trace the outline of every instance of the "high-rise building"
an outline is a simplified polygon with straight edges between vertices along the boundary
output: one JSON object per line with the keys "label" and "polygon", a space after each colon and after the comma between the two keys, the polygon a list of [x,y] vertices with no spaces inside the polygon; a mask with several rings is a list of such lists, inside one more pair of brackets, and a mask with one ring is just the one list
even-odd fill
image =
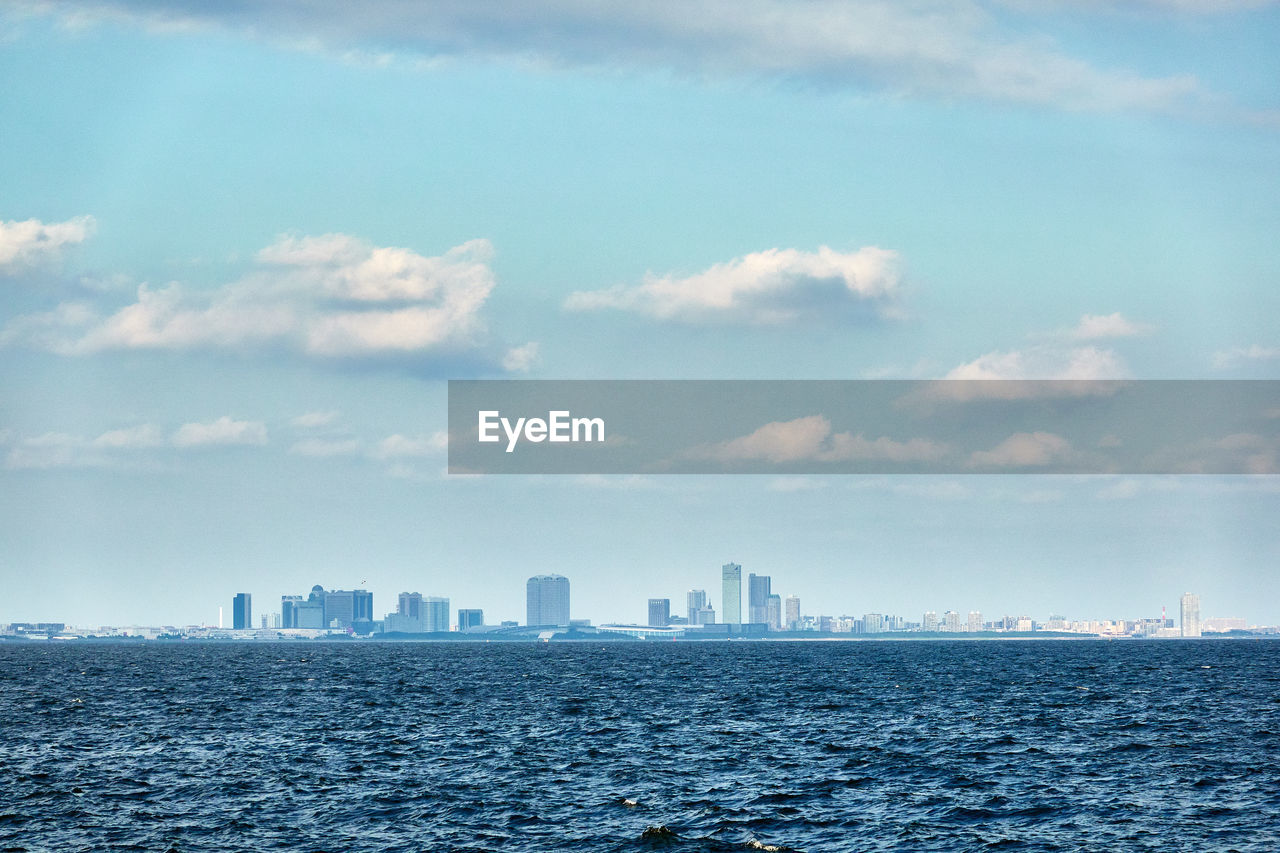
{"label": "high-rise building", "polygon": [[352,594],[353,602],[353,623],[371,623],[373,619],[373,593],[368,590],[353,590]]}
{"label": "high-rise building", "polygon": [[417,592],[403,592],[399,594],[398,601],[397,615],[416,620],[421,620],[423,616],[423,596]]}
{"label": "high-rise building", "polygon": [[363,590],[332,590],[324,593],[324,615],[325,627],[349,629],[358,621],[372,619],[372,594]]}
{"label": "high-rise building", "polygon": [[801,617],[800,608],[800,599],[796,596],[792,595],[785,598],[785,628],[789,631],[795,631],[800,630]]}
{"label": "high-rise building", "polygon": [[767,600],[771,592],[771,576],[748,574],[748,623],[767,623]]}
{"label": "high-rise building", "polygon": [[922,630],[926,632],[937,632],[939,628],[939,624],[938,615],[933,611],[928,611],[923,614],[922,625]]}
{"label": "high-rise building", "polygon": [[669,625],[670,621],[670,600],[665,598],[659,599],[652,598],[648,600],[648,620],[647,625],[651,627],[665,627]]}
{"label": "high-rise building", "polygon": [[725,564],[722,568],[722,621],[727,624],[739,626],[742,622],[741,599],[741,565],[732,562]]}
{"label": "high-rise building", "polygon": [[968,632],[974,633],[981,632],[983,628],[981,611],[970,611],[967,618],[967,624],[966,628]]}
{"label": "high-rise building", "polygon": [[884,632],[884,619],[882,614],[876,613],[866,613],[863,618],[863,631],[867,634],[876,634]]}
{"label": "high-rise building", "polygon": [[942,630],[948,632],[961,632],[960,613],[948,610],[943,615],[943,623]]}
{"label": "high-rise building", "polygon": [[458,631],[463,632],[477,628],[481,628],[484,626],[483,613],[482,609],[458,609]]}
{"label": "high-rise building", "polygon": [[690,589],[687,594],[687,614],[688,624],[693,625],[702,624],[696,620],[698,613],[707,606],[707,594],[705,590],[695,589]]}
{"label": "high-rise building", "polygon": [[1198,638],[1202,636],[1199,607],[1199,594],[1184,593],[1180,601],[1180,635],[1184,638]]}
{"label": "high-rise building", "polygon": [[424,627],[427,632],[448,632],[450,628],[450,600],[446,597],[430,596],[425,598],[423,602],[424,618]]}
{"label": "high-rise building", "polygon": [[526,588],[527,596],[527,626],[568,626],[570,622],[570,589],[569,580],[564,576],[553,574],[535,576],[528,579]]}
{"label": "high-rise building", "polygon": [[281,596],[281,628],[298,628],[298,615],[296,609],[302,604],[304,600],[301,596],[291,595]]}
{"label": "high-rise building", "polygon": [[765,621],[770,631],[782,631],[782,624],[783,614],[781,597],[777,594],[771,594],[766,597],[765,614]]}
{"label": "high-rise building", "polygon": [[233,599],[233,629],[240,630],[250,629],[253,627],[252,620],[251,593],[237,593]]}
{"label": "high-rise building", "polygon": [[317,584],[311,590],[305,602],[301,602],[295,605],[296,628],[321,629],[328,627],[328,621],[325,613],[326,593],[323,587]]}

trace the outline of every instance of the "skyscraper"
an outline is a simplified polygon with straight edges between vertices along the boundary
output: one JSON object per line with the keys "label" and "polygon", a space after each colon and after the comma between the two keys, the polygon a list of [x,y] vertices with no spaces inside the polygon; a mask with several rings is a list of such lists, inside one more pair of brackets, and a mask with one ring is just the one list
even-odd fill
{"label": "skyscraper", "polygon": [[527,626],[568,626],[570,621],[570,591],[569,580],[564,576],[552,574],[535,576],[527,580]]}
{"label": "skyscraper", "polygon": [[484,627],[483,611],[480,609],[458,609],[458,631],[463,632],[471,629]]}
{"label": "skyscraper", "polygon": [[1180,601],[1180,633],[1183,638],[1198,638],[1202,636],[1200,621],[1198,594],[1184,593]]}
{"label": "skyscraper", "polygon": [[722,621],[727,624],[738,625],[742,624],[741,596],[741,565],[734,563],[727,563],[722,568]]}
{"label": "skyscraper", "polygon": [[767,623],[767,600],[771,592],[771,576],[748,574],[748,623]]}
{"label": "skyscraper", "polygon": [[652,598],[648,600],[648,620],[647,625],[653,627],[667,627],[670,623],[670,600],[665,598],[659,599]]}
{"label": "skyscraper", "polygon": [[782,601],[780,596],[776,594],[771,594],[766,597],[765,614],[765,620],[770,631],[778,631],[782,630]]}
{"label": "skyscraper", "polygon": [[422,619],[423,613],[423,598],[421,594],[417,592],[403,592],[399,594],[398,603],[397,615],[416,620]]}
{"label": "skyscraper", "polygon": [[693,625],[701,624],[698,620],[699,616],[699,612],[705,608],[707,604],[707,595],[705,590],[689,590],[687,594],[687,616],[688,624]]}
{"label": "skyscraper", "polygon": [[923,614],[922,625],[922,630],[926,632],[937,632],[939,629],[939,621],[936,612],[932,611],[928,611]]}
{"label": "skyscraper", "polygon": [[876,613],[866,613],[863,618],[864,632],[868,634],[877,634],[884,632],[884,618],[882,614]]}
{"label": "skyscraper", "polygon": [[426,632],[446,632],[450,630],[450,600],[446,597],[428,596],[423,603],[425,628]]}
{"label": "skyscraper", "polygon": [[968,632],[974,633],[983,631],[982,615],[980,611],[970,611],[968,615],[966,628]]}
{"label": "skyscraper", "polygon": [[792,595],[787,597],[785,601],[785,626],[786,630],[793,631],[799,630],[801,618],[800,605],[800,599],[796,596]]}
{"label": "skyscraper", "polygon": [[252,622],[251,593],[237,593],[233,599],[233,628],[237,630],[252,629]]}

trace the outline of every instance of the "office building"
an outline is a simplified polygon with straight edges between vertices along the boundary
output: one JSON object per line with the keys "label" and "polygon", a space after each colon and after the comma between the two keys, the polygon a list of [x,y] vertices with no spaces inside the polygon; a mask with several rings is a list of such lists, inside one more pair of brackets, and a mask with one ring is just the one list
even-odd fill
{"label": "office building", "polygon": [[659,599],[652,598],[648,600],[648,620],[646,624],[651,627],[667,627],[670,623],[670,600],[665,598]]}
{"label": "office building", "polygon": [[734,563],[727,563],[722,568],[722,622],[731,625],[740,625],[742,621],[741,600],[741,565]]}
{"label": "office building", "polygon": [[687,612],[688,624],[692,625],[701,624],[697,619],[697,614],[707,606],[707,594],[705,590],[689,590],[687,593]]}
{"label": "office building", "polygon": [[423,600],[424,619],[424,627],[427,632],[448,632],[450,628],[450,600],[446,597],[429,596]]}
{"label": "office building", "polygon": [[766,597],[765,608],[765,621],[770,631],[781,631],[783,626],[783,617],[782,600],[779,594],[771,594]]}
{"label": "office building", "polygon": [[238,630],[252,629],[252,620],[251,593],[237,593],[233,599],[233,629]]}
{"label": "office building", "polygon": [[785,598],[785,629],[789,631],[795,631],[800,630],[801,620],[800,601],[797,596],[792,595]]}
{"label": "office building", "polygon": [[403,592],[399,594],[398,601],[397,615],[409,618],[415,620],[421,620],[423,617],[423,596],[417,592]]}
{"label": "office building", "polygon": [[535,576],[528,579],[526,588],[527,596],[527,626],[568,626],[570,622],[570,589],[569,580],[564,576],[552,574]]}
{"label": "office building", "polygon": [[373,608],[372,593],[366,590],[339,590],[323,591],[324,625],[330,628],[349,629],[359,623],[371,622],[373,617]]}
{"label": "office building", "polygon": [[296,609],[303,603],[304,599],[300,596],[292,595],[294,596],[286,595],[281,597],[281,610],[280,627],[287,629],[298,627],[298,617]]}
{"label": "office building", "polygon": [[458,609],[458,631],[463,632],[470,630],[484,627],[483,610],[479,609]]}
{"label": "office building", "polygon": [[767,600],[771,592],[771,576],[748,574],[748,622],[753,623],[767,623]]}
{"label": "office building", "polygon": [[1184,638],[1199,638],[1202,634],[1199,607],[1199,598],[1197,594],[1185,593],[1180,599],[1180,636]]}

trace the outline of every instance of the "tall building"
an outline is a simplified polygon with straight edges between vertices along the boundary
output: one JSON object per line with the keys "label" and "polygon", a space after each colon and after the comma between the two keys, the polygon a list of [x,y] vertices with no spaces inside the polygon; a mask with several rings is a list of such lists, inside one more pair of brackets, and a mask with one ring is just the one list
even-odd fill
{"label": "tall building", "polygon": [[482,609],[458,609],[458,630],[462,633],[471,629],[480,628],[484,626],[483,613]]}
{"label": "tall building", "polygon": [[372,621],[372,593],[366,590],[331,590],[324,593],[324,627],[349,629],[358,622]]}
{"label": "tall building", "polygon": [[801,616],[800,609],[800,599],[796,596],[792,595],[785,598],[785,628],[789,631],[796,631],[800,629]]}
{"label": "tall building", "polygon": [[748,623],[767,623],[767,600],[771,592],[771,576],[748,574]]}
{"label": "tall building", "polygon": [[423,596],[417,592],[403,592],[399,594],[398,601],[397,615],[420,621],[423,617]]}
{"label": "tall building", "polygon": [[960,613],[948,610],[943,615],[943,623],[942,630],[953,633],[961,631]]}
{"label": "tall building", "polygon": [[687,594],[687,614],[688,624],[693,625],[701,624],[698,620],[698,612],[707,607],[707,594],[705,590],[689,590]]}
{"label": "tall building", "polygon": [[967,618],[967,631],[972,633],[981,632],[983,628],[981,611],[970,611]]}
{"label": "tall building", "polygon": [[251,629],[253,627],[252,620],[251,593],[237,593],[233,599],[233,628],[237,630]]}
{"label": "tall building", "polygon": [[670,600],[665,598],[659,599],[652,598],[648,600],[648,620],[647,625],[651,627],[667,627],[670,623]]}
{"label": "tall building", "polygon": [[765,616],[765,621],[770,631],[781,631],[783,614],[782,609],[782,600],[780,596],[776,594],[771,594],[766,597]]}
{"label": "tall building", "polygon": [[876,613],[864,614],[863,621],[863,627],[864,633],[871,634],[876,634],[884,632],[884,618],[882,614]]}
{"label": "tall building", "polygon": [[938,615],[933,611],[928,611],[923,614],[922,625],[922,630],[926,632],[937,632],[939,629],[939,624]]}
{"label": "tall building", "polygon": [[535,576],[528,579],[526,588],[527,596],[527,626],[568,626],[570,622],[570,589],[569,580],[564,576],[553,574]]}
{"label": "tall building", "polygon": [[1198,594],[1184,593],[1180,601],[1180,636],[1186,638],[1198,638],[1202,636],[1199,607],[1199,599]]}
{"label": "tall building", "polygon": [[722,621],[727,624],[739,626],[742,622],[741,599],[741,565],[732,562],[725,564],[722,568]]}
{"label": "tall building", "polygon": [[424,627],[427,632],[448,632],[450,628],[450,600],[446,597],[429,596],[423,601],[424,617]]}
{"label": "tall building", "polygon": [[290,595],[281,596],[281,611],[280,628],[298,628],[298,617],[296,608],[300,606],[304,600],[302,596]]}

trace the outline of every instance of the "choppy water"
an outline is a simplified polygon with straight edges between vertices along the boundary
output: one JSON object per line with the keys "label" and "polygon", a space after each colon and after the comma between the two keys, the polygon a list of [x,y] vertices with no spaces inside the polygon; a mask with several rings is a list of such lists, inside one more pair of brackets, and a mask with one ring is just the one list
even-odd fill
{"label": "choppy water", "polygon": [[1198,642],[937,642],[488,645],[418,644],[0,645],[0,848],[11,850],[744,850],[765,846],[813,850],[1280,850],[1280,642]]}

